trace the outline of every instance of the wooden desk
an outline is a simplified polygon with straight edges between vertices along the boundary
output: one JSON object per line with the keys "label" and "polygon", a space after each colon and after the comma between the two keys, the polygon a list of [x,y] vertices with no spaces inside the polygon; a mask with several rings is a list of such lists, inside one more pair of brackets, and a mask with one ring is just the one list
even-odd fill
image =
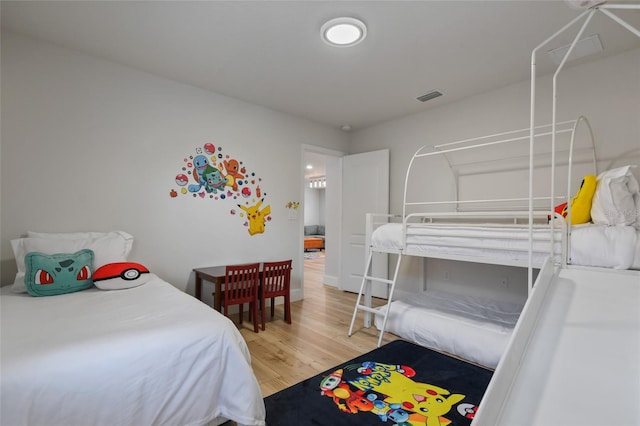
{"label": "wooden desk", "polygon": [[214,301],[214,309],[221,311],[222,299],[221,301],[222,285],[225,278],[226,266],[218,266],[214,267],[194,268],[195,276],[195,297],[200,300],[202,300],[202,282],[203,280],[211,282],[215,284]]}
{"label": "wooden desk", "polygon": [[[214,308],[221,313],[222,303],[221,297],[222,291],[222,286],[225,280],[226,266],[217,266],[213,267],[194,268],[193,270],[195,274],[195,296],[198,300],[202,300],[202,280],[214,283],[215,288],[214,291]],[[259,270],[260,274],[262,271],[263,263],[260,263]]]}

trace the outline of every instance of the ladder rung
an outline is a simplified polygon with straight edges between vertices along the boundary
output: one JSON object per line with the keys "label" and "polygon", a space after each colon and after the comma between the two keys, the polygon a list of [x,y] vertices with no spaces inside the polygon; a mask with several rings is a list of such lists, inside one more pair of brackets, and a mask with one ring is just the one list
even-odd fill
{"label": "ladder rung", "polygon": [[[363,277],[352,317],[348,335],[351,337],[358,310],[361,310],[378,315],[383,314],[383,321],[378,338],[377,346],[381,347],[382,339],[384,334],[395,287],[402,257],[402,251],[399,251],[393,279],[380,278],[368,275],[367,272],[372,272],[372,268],[373,250],[370,250],[367,260]],[[365,293],[367,281],[373,281],[383,283],[390,285],[387,304],[376,308],[371,307],[361,304],[361,299]],[[365,325],[370,324],[370,319],[365,314]],[[366,291],[370,292],[370,285]],[[366,293],[370,297],[370,293]],[[368,303],[370,304],[370,299]]]}
{"label": "ladder rung", "polygon": [[357,308],[358,309],[369,312],[377,314],[379,312],[378,308],[374,308],[363,305],[358,305]]}
{"label": "ladder rung", "polygon": [[368,280],[385,283],[389,284],[393,284],[393,280],[386,279],[365,275],[364,278]]}

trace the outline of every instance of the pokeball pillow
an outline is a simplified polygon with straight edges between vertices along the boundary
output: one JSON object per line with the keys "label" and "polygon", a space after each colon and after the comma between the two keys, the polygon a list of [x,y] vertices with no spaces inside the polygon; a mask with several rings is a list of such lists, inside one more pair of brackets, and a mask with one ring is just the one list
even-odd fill
{"label": "pokeball pillow", "polygon": [[46,254],[38,252],[28,252],[25,257],[25,276],[24,281],[27,292],[33,296],[51,296],[81,291],[93,287],[92,277],[94,258],[94,252],[89,249],[84,249],[72,254],[61,253],[53,254]]}
{"label": "pokeball pillow", "polygon": [[117,262],[104,265],[98,268],[93,275],[93,282],[95,286],[102,290],[115,290],[133,288],[149,282],[150,276],[149,270],[144,266],[138,263],[132,262]]}

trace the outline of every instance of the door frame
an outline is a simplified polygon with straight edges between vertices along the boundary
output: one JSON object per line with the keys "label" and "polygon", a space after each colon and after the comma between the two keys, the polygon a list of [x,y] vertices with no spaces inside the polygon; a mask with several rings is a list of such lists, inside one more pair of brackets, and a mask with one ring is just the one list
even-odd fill
{"label": "door frame", "polygon": [[[345,152],[307,144],[301,144],[300,163],[300,177],[299,181],[302,183],[300,187],[300,197],[302,209],[302,220],[299,221],[299,239],[298,260],[299,264],[304,266],[304,209],[306,208],[305,197],[305,171],[305,154],[309,152],[336,158],[340,160],[340,171],[342,167],[341,160],[346,154]],[[336,241],[335,243],[325,256],[325,270],[324,281],[337,287],[340,271],[342,266],[340,252],[340,242]],[[337,199],[333,201],[338,203],[340,212],[342,209],[341,191],[342,183],[342,172],[327,177],[330,184],[336,188],[340,188],[336,195]],[[330,262],[337,262],[338,269],[335,277],[326,275],[326,264]],[[301,301],[304,297],[304,268],[303,266],[301,287],[298,296]],[[335,227],[334,232],[341,235],[342,224],[339,218],[336,224],[330,224]],[[325,244],[325,253],[327,253],[326,248],[326,241]]]}

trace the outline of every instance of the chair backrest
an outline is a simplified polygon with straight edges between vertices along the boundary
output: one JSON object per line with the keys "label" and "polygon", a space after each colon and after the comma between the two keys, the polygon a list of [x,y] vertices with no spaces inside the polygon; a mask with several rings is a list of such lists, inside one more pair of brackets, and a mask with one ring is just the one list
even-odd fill
{"label": "chair backrest", "polygon": [[225,305],[250,302],[257,300],[257,295],[259,279],[259,263],[251,263],[253,264],[235,265],[230,265],[226,266],[224,295]]}
{"label": "chair backrest", "polygon": [[265,297],[269,297],[272,295],[283,295],[289,291],[290,285],[291,270],[292,260],[284,260],[286,261],[266,262],[263,264],[262,277],[262,290]]}

